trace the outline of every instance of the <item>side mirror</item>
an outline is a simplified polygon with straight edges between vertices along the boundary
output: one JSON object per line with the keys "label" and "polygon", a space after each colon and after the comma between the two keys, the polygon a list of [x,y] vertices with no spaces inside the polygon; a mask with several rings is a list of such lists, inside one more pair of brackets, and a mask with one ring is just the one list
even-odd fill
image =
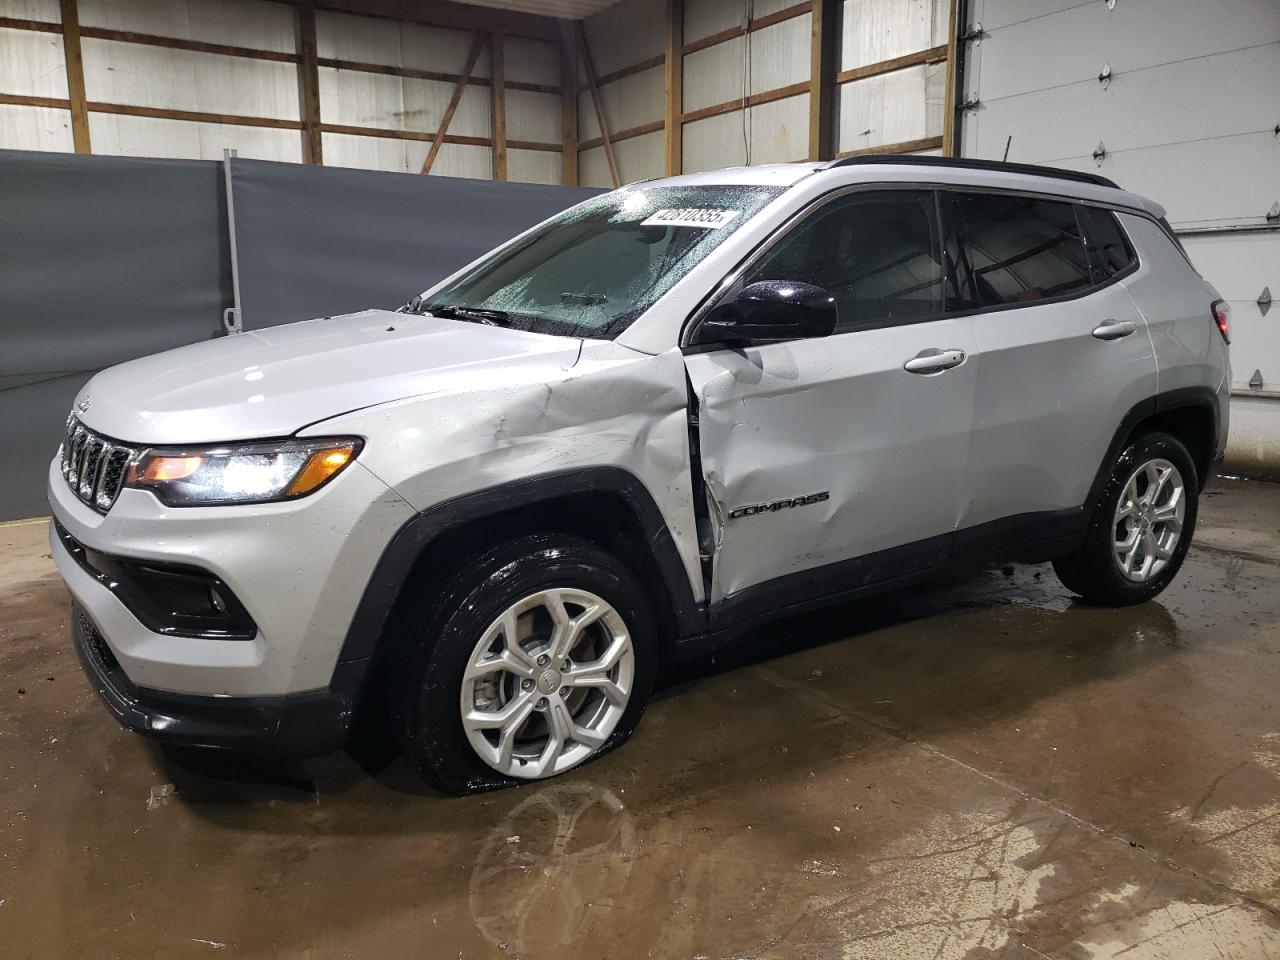
{"label": "side mirror", "polygon": [[770,280],[755,282],[745,287],[732,299],[716,305],[702,320],[695,335],[695,343],[740,343],[822,337],[832,334],[837,320],[837,309],[834,297],[825,289],[808,283]]}

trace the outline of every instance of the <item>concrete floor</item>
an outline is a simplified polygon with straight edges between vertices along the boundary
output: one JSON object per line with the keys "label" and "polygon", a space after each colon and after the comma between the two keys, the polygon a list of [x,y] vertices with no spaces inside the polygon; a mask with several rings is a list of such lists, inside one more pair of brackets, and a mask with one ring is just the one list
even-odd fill
{"label": "concrete floor", "polygon": [[318,957],[697,958],[1280,958],[1280,486],[1219,481],[1202,502],[1201,533],[1178,581],[1159,601],[1119,611],[1077,605],[1043,565],[991,570],[970,581],[906,593],[769,627],[733,658],[686,673],[665,688],[630,745],[603,760],[550,783],[466,799],[443,799],[419,790],[401,761],[374,773],[349,758],[317,785],[273,781],[258,772],[170,754],[118,728],[88,688],[68,647],[67,602],[37,524],[0,526],[0,957]]}

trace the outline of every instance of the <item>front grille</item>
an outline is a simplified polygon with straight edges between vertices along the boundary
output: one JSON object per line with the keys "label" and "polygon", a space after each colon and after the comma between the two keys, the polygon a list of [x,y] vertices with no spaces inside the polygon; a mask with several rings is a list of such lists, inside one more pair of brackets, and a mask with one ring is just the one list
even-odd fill
{"label": "front grille", "polygon": [[77,498],[98,512],[105,514],[114,503],[125,481],[128,469],[139,455],[140,449],[104,437],[86,428],[74,417],[70,417],[60,452],[61,470],[66,481]]}

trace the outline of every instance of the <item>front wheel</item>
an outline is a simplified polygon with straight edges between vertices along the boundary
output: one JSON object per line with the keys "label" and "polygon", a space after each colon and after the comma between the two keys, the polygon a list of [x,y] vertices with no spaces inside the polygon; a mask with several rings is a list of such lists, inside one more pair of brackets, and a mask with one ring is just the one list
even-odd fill
{"label": "front wheel", "polygon": [[540,535],[522,538],[489,551],[466,563],[447,587],[411,615],[405,641],[410,654],[394,707],[401,743],[427,779],[448,793],[463,793],[561,774],[623,742],[637,726],[656,674],[656,639],[651,614],[636,577],[616,558],[587,541],[567,536]]}
{"label": "front wheel", "polygon": [[1190,544],[1196,523],[1199,482],[1191,455],[1177,438],[1159,431],[1139,436],[1120,453],[1095,506],[1084,543],[1070,554],[1053,562],[1055,571],[1066,587],[1093,602],[1114,607],[1139,603],[1158,595],[1175,578]]}

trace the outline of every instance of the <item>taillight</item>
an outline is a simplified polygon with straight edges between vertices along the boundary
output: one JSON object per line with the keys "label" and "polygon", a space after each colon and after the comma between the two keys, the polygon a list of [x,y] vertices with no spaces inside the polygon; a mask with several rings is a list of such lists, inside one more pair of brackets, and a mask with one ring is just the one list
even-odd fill
{"label": "taillight", "polygon": [[1227,301],[1217,300],[1211,306],[1211,311],[1218,329],[1225,343],[1230,344],[1231,340],[1230,329],[1231,309]]}

